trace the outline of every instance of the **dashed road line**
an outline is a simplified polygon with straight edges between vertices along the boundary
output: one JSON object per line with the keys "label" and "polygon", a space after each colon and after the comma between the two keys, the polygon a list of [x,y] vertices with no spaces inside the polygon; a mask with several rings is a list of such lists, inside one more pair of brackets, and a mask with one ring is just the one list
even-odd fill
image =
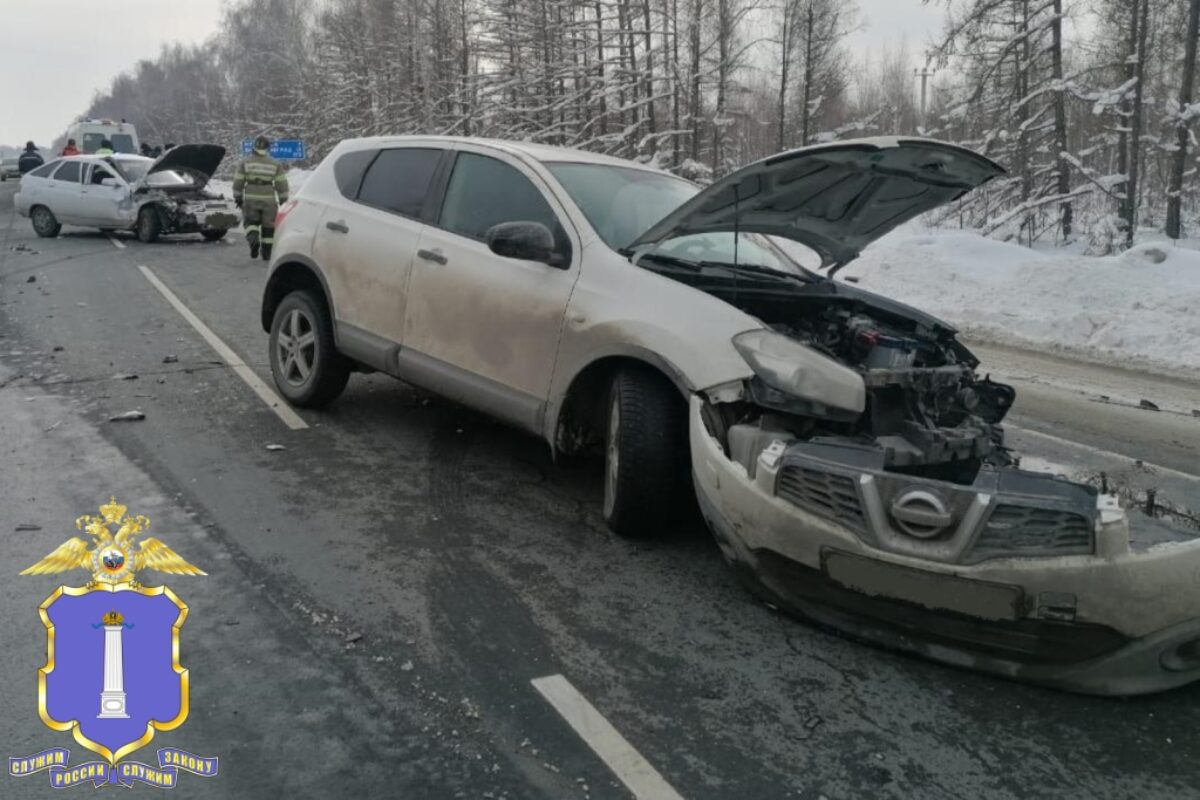
{"label": "dashed road line", "polygon": [[294,430],[305,429],[309,427],[306,422],[281,399],[274,391],[265,384],[251,368],[180,300],[148,267],[139,264],[138,268],[147,279],[219,355],[228,365],[264,402],[288,427]]}
{"label": "dashed road line", "polygon": [[118,240],[110,234],[108,234],[107,237],[117,250],[122,250],[126,249],[126,245],[122,242]]}
{"label": "dashed road line", "polygon": [[[1053,435],[1045,433],[1022,426],[1007,424],[1006,428],[1012,431],[1017,431],[1024,435],[1053,442],[1059,445],[1077,449],[1084,452],[1106,457],[1135,461],[1133,457]],[[1194,474],[1188,473],[1140,459],[1142,464],[1159,472],[1190,481],[1200,480],[1200,474]]]}
{"label": "dashed road line", "polygon": [[683,800],[682,796],[672,788],[650,763],[638,753],[626,739],[560,674],[532,679],[532,684],[632,793],[637,800]]}

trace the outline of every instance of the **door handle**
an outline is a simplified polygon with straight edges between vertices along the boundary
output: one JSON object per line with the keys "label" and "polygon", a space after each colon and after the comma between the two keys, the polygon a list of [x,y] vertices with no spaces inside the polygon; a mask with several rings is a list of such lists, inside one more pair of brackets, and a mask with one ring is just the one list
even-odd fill
{"label": "door handle", "polygon": [[424,260],[444,265],[448,260],[446,256],[438,252],[424,249],[419,249],[416,254]]}
{"label": "door handle", "polygon": [[345,222],[339,221],[330,221],[326,223],[327,229],[345,234],[349,232],[349,229]]}

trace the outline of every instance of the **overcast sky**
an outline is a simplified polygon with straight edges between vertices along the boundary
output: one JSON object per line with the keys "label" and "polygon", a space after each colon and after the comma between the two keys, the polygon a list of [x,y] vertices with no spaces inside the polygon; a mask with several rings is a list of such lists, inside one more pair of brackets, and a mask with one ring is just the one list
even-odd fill
{"label": "overcast sky", "polygon": [[[4,32],[0,53],[0,145],[19,145],[31,138],[44,145],[65,131],[68,124],[86,109],[95,91],[105,88],[117,74],[132,67],[139,59],[155,57],[163,44],[172,42],[199,43],[216,31],[222,5],[230,0],[0,0],[0,31]],[[906,38],[914,57],[918,58],[926,38],[940,27],[941,6],[927,6],[919,0],[859,0],[864,28],[853,35],[849,44],[860,55]]]}

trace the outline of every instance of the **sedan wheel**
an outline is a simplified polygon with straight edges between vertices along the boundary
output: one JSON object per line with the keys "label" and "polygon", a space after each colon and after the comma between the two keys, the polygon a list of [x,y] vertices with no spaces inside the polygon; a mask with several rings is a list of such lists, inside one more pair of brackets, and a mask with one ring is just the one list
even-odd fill
{"label": "sedan wheel", "polygon": [[142,209],[138,216],[136,232],[138,240],[144,243],[152,243],[158,240],[161,232],[161,222],[158,213],[154,208],[147,206]]}
{"label": "sedan wheel", "polygon": [[61,230],[61,225],[53,213],[49,209],[44,206],[38,206],[32,210],[31,215],[32,224],[35,231],[38,236],[44,238],[53,238],[57,236]]}
{"label": "sedan wheel", "polygon": [[294,405],[302,407],[320,407],[334,400],[345,388],[349,375],[349,362],[337,352],[333,340],[331,319],[323,300],[309,291],[295,291],[285,297],[276,310],[270,334],[270,363],[276,385],[282,395]]}

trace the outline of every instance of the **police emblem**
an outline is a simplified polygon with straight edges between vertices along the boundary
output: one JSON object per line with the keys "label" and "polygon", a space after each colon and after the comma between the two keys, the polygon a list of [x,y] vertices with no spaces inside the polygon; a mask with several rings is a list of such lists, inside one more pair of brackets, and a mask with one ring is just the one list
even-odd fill
{"label": "police emblem", "polygon": [[77,743],[105,759],[70,767],[68,750],[57,747],[27,758],[9,758],[9,775],[22,776],[48,770],[52,787],[61,788],[82,784],[131,786],[137,782],[173,789],[181,770],[208,778],[217,775],[217,759],[198,757],[170,747],[158,750],[158,766],[121,760],[151,742],[156,732],[174,730],[184,723],[189,713],[189,671],[180,664],[180,631],[189,609],[167,585],[145,587],[134,579],[140,571],[148,569],[176,575],[206,575],[157,538],[145,538],[135,546],[135,538],[151,525],[147,517],[127,515],[127,507],[113,499],[99,507],[100,516],[80,516],[75,527],[91,535],[93,542],[75,536],[21,575],[46,575],[84,568],[93,576],[83,588],[60,586],[40,605],[39,612],[47,631],[47,659],[38,676],[38,711],[43,723],[57,731],[70,731]]}

